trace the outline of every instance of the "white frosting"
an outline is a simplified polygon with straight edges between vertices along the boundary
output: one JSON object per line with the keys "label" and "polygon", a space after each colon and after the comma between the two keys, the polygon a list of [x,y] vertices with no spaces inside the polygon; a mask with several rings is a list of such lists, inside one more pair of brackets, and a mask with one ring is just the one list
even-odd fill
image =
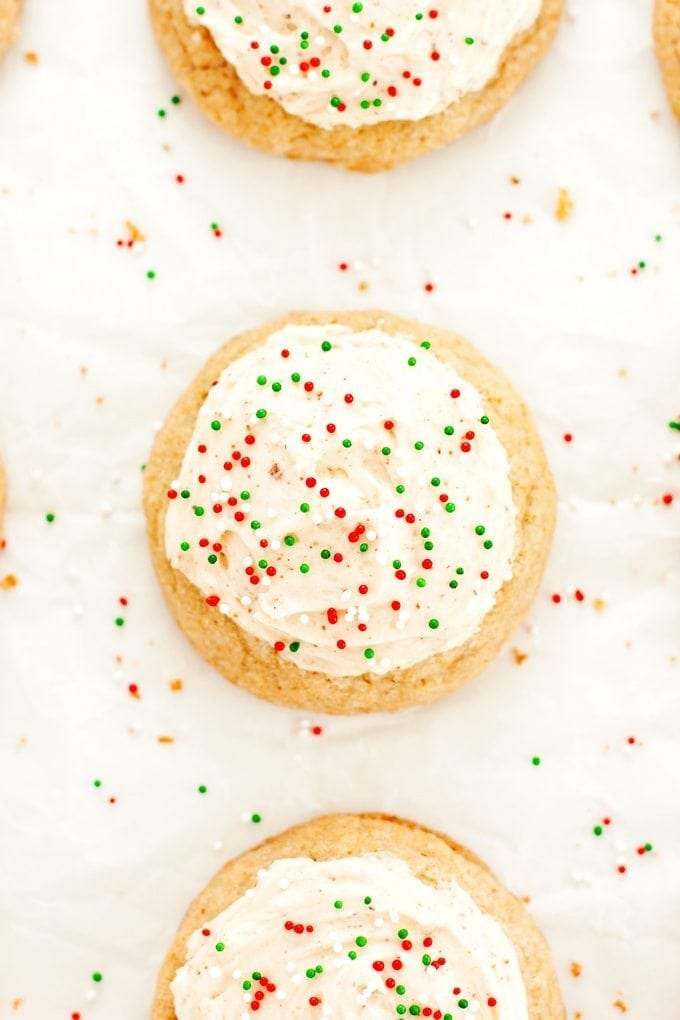
{"label": "white frosting", "polygon": [[526,993],[516,951],[501,925],[477,905],[455,880],[435,887],[419,880],[400,859],[387,853],[320,862],[304,859],[281,859],[259,874],[256,886],[189,938],[186,964],[178,971],[172,984],[177,1020],[245,1020],[258,1013],[296,1018],[330,1017],[336,1020],[395,1018],[400,1004],[410,1018],[412,1005],[433,1011],[425,1016],[474,1016],[479,1020],[528,1020]]}
{"label": "white frosting", "polygon": [[355,127],[398,119],[417,120],[444,110],[467,94],[482,89],[496,74],[502,55],[517,34],[533,25],[541,10],[541,0],[450,0],[442,4],[425,4],[395,0],[365,0],[362,5],[346,0],[325,5],[319,0],[294,0],[280,5],[268,0],[206,0],[199,6],[195,0],[183,0],[190,21],[206,25],[224,56],[253,94],[272,96],[290,113],[325,129],[343,124]]}
{"label": "white frosting", "polygon": [[481,395],[425,343],[375,330],[356,333],[341,325],[289,325],[223,371],[199,412],[178,479],[170,480],[165,537],[168,560],[205,594],[207,602],[302,668],[341,677],[404,667],[461,644],[476,632],[502,584],[510,577],[515,538],[515,516],[507,455],[487,418]]}

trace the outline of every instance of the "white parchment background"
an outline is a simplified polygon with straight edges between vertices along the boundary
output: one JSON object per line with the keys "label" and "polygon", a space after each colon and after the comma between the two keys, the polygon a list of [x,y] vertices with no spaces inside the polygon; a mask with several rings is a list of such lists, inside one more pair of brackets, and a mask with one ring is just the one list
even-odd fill
{"label": "white parchment background", "polygon": [[[554,950],[570,1018],[608,1020],[627,1006],[629,1020],[680,1018],[680,822],[678,816],[678,436],[666,423],[678,415],[680,252],[680,129],[667,106],[651,45],[649,0],[571,1],[558,41],[533,78],[494,122],[445,151],[381,176],[363,177],[316,165],[294,165],[248,150],[217,131],[187,101],[169,103],[176,88],[151,37],[143,0],[27,0],[21,41],[0,68],[0,446],[12,488],[0,577],[14,573],[20,584],[0,592],[0,884],[0,1017],[27,1020],[141,1020],[147,1016],[157,966],[187,902],[225,859],[287,826],[323,811],[373,809],[395,812],[441,828],[482,855],[510,887],[527,897]],[[141,470],[157,425],[204,359],[230,335],[289,309],[378,306],[457,330],[508,371],[534,408],[562,496],[560,520],[546,580],[526,626],[483,677],[437,706],[391,718],[319,719],[323,736],[305,736],[302,715],[261,703],[227,684],[197,657],[169,618],[148,562],[140,504]],[[576,208],[567,223],[553,217],[559,187],[568,187]],[[144,248],[119,249],[128,219],[148,236]],[[605,815],[613,821],[599,840],[591,830]],[[529,655],[518,667],[512,648]],[[654,853],[635,853],[648,840]]]}

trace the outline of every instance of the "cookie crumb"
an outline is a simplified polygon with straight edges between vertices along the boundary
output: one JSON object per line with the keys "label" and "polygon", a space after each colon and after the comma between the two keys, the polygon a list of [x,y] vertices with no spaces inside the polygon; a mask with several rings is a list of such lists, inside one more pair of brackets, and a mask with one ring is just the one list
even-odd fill
{"label": "cookie crumb", "polygon": [[363,280],[358,283],[358,288],[360,292],[365,292],[370,289],[370,285],[368,281]]}
{"label": "cookie crumb", "polygon": [[157,739],[159,744],[170,744],[174,743],[174,737],[167,735],[160,735]]}
{"label": "cookie crumb", "polygon": [[12,574],[7,574],[4,578],[0,579],[0,589],[5,590],[9,590],[17,586],[19,582],[16,576]]}
{"label": "cookie crumb", "polygon": [[525,653],[514,647],[512,650],[513,657],[516,665],[521,666],[528,657],[528,653]]}
{"label": "cookie crumb", "polygon": [[171,691],[175,692],[179,691],[183,689],[183,680],[177,678],[170,681],[168,685]]}
{"label": "cookie crumb", "polygon": [[572,215],[574,207],[573,201],[568,190],[562,187],[559,191],[555,211],[555,218],[559,221],[565,221]]}
{"label": "cookie crumb", "polygon": [[145,241],[146,237],[144,234],[132,221],[126,220],[125,225],[130,237],[130,240],[134,243],[141,243]]}
{"label": "cookie crumb", "polygon": [[575,978],[581,977],[582,969],[582,965],[578,962],[575,961],[571,963],[570,969],[571,975]]}
{"label": "cookie crumb", "polygon": [[39,62],[39,56],[37,52],[33,51],[26,51],[24,54],[24,58],[25,62],[35,65]]}
{"label": "cookie crumb", "polygon": [[617,1009],[622,1013],[626,1013],[628,1010],[627,1004],[620,998],[613,1002],[613,1006]]}

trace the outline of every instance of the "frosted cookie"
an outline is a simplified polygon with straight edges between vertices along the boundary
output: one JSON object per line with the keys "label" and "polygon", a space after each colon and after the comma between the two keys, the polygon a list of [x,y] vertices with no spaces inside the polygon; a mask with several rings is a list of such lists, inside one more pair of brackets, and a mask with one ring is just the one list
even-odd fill
{"label": "frosted cookie", "polygon": [[325,160],[363,171],[379,171],[444,145],[489,119],[510,97],[541,57],[556,31],[564,0],[455,0],[440,6],[388,0],[326,4],[304,0],[283,5],[267,0],[149,0],[155,33],[176,75],[212,119],[234,135],[258,147],[290,158]]}
{"label": "frosted cookie", "polygon": [[481,1020],[563,1020],[565,1015],[551,958],[542,936],[520,901],[503,888],[477,857],[444,836],[403,820],[377,815],[337,815],[322,818],[290,830],[225,865],[191,905],[159,974],[151,1020],[230,1020],[259,1012],[299,1020],[318,1017],[429,1017],[446,1020],[470,1014]]}
{"label": "frosted cookie", "polygon": [[14,41],[17,34],[17,25],[21,3],[21,0],[0,0],[0,58]]}
{"label": "frosted cookie", "polygon": [[154,565],[175,618],[203,656],[231,680],[271,702],[339,713],[397,709],[428,702],[463,683],[490,661],[527,611],[541,576],[554,525],[555,493],[544,453],[529,413],[507,379],[466,342],[452,334],[378,312],[295,314],[233,340],[214,355],[174,408],[158,436],[146,472],[144,501]]}
{"label": "frosted cookie", "polygon": [[680,118],[680,0],[656,0],[654,27],[654,33],[657,52],[660,60],[664,79],[666,87],[672,107],[676,115]]}

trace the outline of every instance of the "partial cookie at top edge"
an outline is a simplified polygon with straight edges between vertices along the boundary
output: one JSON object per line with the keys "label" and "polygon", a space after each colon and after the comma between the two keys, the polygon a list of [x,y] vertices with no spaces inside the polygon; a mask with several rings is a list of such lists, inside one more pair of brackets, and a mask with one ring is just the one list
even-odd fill
{"label": "partial cookie at top edge", "polygon": [[157,39],[177,77],[208,116],[231,134],[258,148],[293,159],[316,160],[342,164],[349,169],[370,172],[386,169],[448,144],[471,129],[486,122],[507,102],[547,49],[557,29],[563,8],[563,0],[545,0],[537,22],[508,46],[496,77],[481,91],[469,94],[443,112],[414,122],[398,121],[354,129],[343,126],[327,131],[289,114],[272,98],[253,95],[242,83],[236,71],[224,58],[206,29],[192,26],[186,18],[182,0],[149,0],[152,22]]}
{"label": "partial cookie at top edge", "polygon": [[[287,316],[233,339],[211,358],[178,400],[157,437],[145,473],[144,501],[152,558],[170,608],[179,625],[206,660],[236,684],[276,704],[338,714],[396,710],[430,702],[464,683],[491,661],[528,610],[540,581],[553,531],[556,507],[554,486],[542,446],[528,409],[504,375],[465,341],[451,333],[375,311],[358,313],[300,313]],[[169,482],[176,478],[200,408],[213,380],[230,364],[287,323],[334,323],[342,323],[355,331],[378,327],[389,333],[429,337],[436,344],[437,356],[450,363],[482,393],[493,419],[495,429],[508,454],[513,497],[517,511],[517,541],[512,578],[498,591],[496,602],[475,635],[459,647],[431,657],[406,669],[348,678],[330,678],[321,673],[305,671],[284,660],[264,642],[247,634],[227,616],[215,617],[198,589],[179,571],[171,568],[165,553],[164,527]]]}
{"label": "partial cookie at top edge", "polygon": [[18,35],[18,31],[17,27],[21,4],[21,0],[0,0],[0,58],[13,43]]}
{"label": "partial cookie at top edge", "polygon": [[446,836],[400,818],[377,814],[325,816],[291,829],[232,860],[211,880],[190,906],[160,970],[150,1020],[176,1020],[170,984],[184,962],[187,939],[194,931],[215,917],[254,884],[258,870],[267,867],[280,858],[301,856],[319,860],[377,852],[390,852],[401,858],[421,880],[436,884],[455,878],[482,909],[493,916],[503,927],[516,949],[527,993],[530,1020],[564,1020],[565,1013],[550,953],[543,937],[521,902],[501,885],[487,867],[475,855]]}
{"label": "partial cookie at top edge", "polygon": [[660,62],[665,85],[672,108],[679,119],[680,117],[680,0],[656,0],[654,19],[654,34],[656,49]]}

